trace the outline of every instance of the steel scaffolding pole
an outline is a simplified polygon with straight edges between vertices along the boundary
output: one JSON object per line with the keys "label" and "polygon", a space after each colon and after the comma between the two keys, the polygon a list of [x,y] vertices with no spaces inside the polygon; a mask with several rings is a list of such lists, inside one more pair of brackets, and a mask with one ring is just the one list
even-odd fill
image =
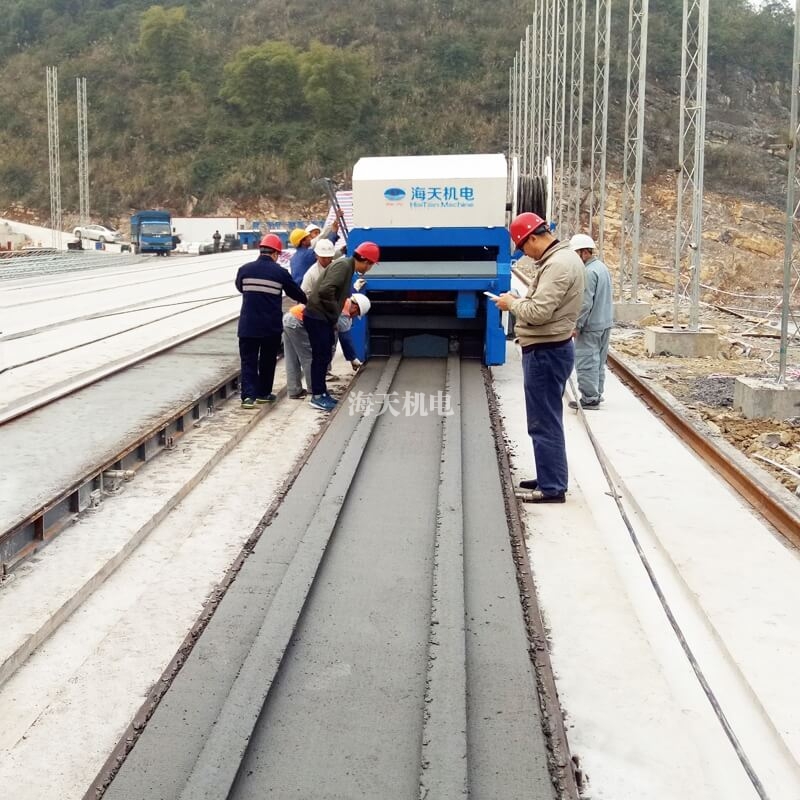
{"label": "steel scaffolding pole", "polygon": [[[530,90],[528,100],[530,108],[530,135],[527,143],[528,149],[528,172],[532,175],[536,174],[536,139],[538,134],[539,122],[536,112],[536,100],[537,94],[536,85],[536,79],[538,52],[537,34],[535,24],[536,16],[535,11],[530,29],[531,56],[530,71]],[[534,8],[536,8],[536,0],[534,0]]]}
{"label": "steel scaffolding pole", "polygon": [[59,134],[58,101],[58,69],[54,66],[47,66],[46,71],[49,166],[50,198],[51,207],[50,220],[50,225],[53,232],[52,237],[52,243],[55,248],[61,249],[62,239],[61,233],[62,221]]}
{"label": "steel scaffolding pole", "polygon": [[594,66],[592,113],[592,139],[590,161],[590,192],[588,208],[588,231],[594,236],[599,257],[603,259],[604,247],[606,193],[606,149],[607,143],[610,60],[611,0],[596,0],[595,11]]}
{"label": "steel scaffolding pole", "polygon": [[584,97],[583,92],[585,55],[586,0],[576,0],[573,4],[570,82],[569,173],[570,179],[567,220],[576,232],[581,229],[581,219],[580,215],[583,154],[582,149],[583,107]]}
{"label": "steel scaffolding pole", "polygon": [[[674,291],[673,326],[678,327],[680,301],[687,284],[690,288],[690,310],[689,329],[696,332],[699,328],[699,302],[702,249],[702,224],[706,91],[708,35],[708,0],[683,0],[680,111],[678,152],[674,265],[675,286]],[[684,256],[689,260],[689,278],[684,280],[681,266]],[[687,215],[687,207],[691,207],[691,213]]]}
{"label": "steel scaffolding pole", "polygon": [[90,223],[89,197],[88,135],[88,122],[86,81],[85,77],[76,79],[77,89],[78,150],[79,180],[79,217],[81,226]]}
{"label": "steel scaffolding pole", "polygon": [[547,0],[536,0],[538,12],[536,22],[538,48],[537,79],[536,90],[537,94],[536,111],[538,120],[537,141],[535,163],[537,165],[534,174],[539,174],[541,170],[542,159],[545,142],[546,121],[544,116],[545,108],[546,64],[546,37],[545,33],[547,14]]}
{"label": "steel scaffolding pole", "polygon": [[522,104],[523,116],[522,129],[523,133],[521,141],[521,169],[523,174],[528,174],[529,169],[528,154],[529,153],[528,142],[530,138],[530,132],[531,118],[529,113],[530,99],[530,93],[531,53],[530,42],[531,30],[529,25],[525,31],[524,50],[524,80],[522,84]]}
{"label": "steel scaffolding pole", "polygon": [[[800,186],[800,175],[798,171],[797,148],[800,137],[800,128],[798,124],[798,96],[800,92],[800,0],[795,1],[794,39],[792,71],[792,88],[790,118],[790,133],[792,137],[789,150],[786,213],[782,302],[781,311],[779,366],[777,381],[780,385],[786,382],[789,336],[789,319],[793,316],[790,308],[792,283],[800,280],[800,233],[799,222],[800,208],[797,202]],[[797,330],[797,320],[793,321]]]}
{"label": "steel scaffolding pole", "polygon": [[543,109],[542,116],[544,128],[542,148],[539,153],[539,164],[543,163],[545,156],[552,156],[553,102],[553,92],[554,40],[555,8],[553,2],[545,2],[544,35],[544,56]]}
{"label": "steel scaffolding pole", "polygon": [[626,287],[630,287],[630,300],[635,303],[638,299],[638,279],[639,257],[645,99],[646,87],[648,0],[629,0],[629,18],[628,57],[623,169],[622,211],[619,281],[619,297],[624,300]]}
{"label": "steel scaffolding pole", "polygon": [[566,176],[565,159],[566,107],[566,76],[568,59],[567,34],[569,16],[568,11],[568,0],[559,0],[557,40],[558,55],[557,72],[557,86],[556,101],[558,105],[556,110],[557,122],[557,133],[554,157],[555,166],[554,177],[554,188],[555,200],[553,205],[556,215],[557,228],[560,232],[564,215],[564,188]]}

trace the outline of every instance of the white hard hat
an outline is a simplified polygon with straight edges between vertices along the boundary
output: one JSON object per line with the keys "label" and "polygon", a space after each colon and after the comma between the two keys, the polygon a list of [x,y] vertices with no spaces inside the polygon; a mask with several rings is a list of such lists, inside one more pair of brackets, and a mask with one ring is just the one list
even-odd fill
{"label": "white hard hat", "polygon": [[593,239],[589,235],[580,233],[573,236],[570,241],[570,246],[573,251],[584,249],[596,250],[596,245]]}
{"label": "white hard hat", "polygon": [[314,223],[309,223],[305,228],[306,233],[310,234],[315,231],[321,231],[321,227],[318,225]]}
{"label": "white hard hat", "polygon": [[363,317],[370,311],[371,304],[369,299],[365,294],[355,293],[350,296],[351,302],[354,302],[359,308],[360,316]]}
{"label": "white hard hat", "polygon": [[328,239],[321,239],[314,245],[314,252],[317,256],[324,257],[331,257],[335,256],[335,245]]}

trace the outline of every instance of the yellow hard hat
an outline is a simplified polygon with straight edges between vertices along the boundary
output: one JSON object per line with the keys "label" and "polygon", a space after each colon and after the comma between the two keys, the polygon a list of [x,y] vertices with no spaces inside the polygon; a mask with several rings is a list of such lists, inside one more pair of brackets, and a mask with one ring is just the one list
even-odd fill
{"label": "yellow hard hat", "polygon": [[305,230],[300,228],[295,228],[289,235],[289,242],[293,247],[297,248],[300,244],[309,234]]}

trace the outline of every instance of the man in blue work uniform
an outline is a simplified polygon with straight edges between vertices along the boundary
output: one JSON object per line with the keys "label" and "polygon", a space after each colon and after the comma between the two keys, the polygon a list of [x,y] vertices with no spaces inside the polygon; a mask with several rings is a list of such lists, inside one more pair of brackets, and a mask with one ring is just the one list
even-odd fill
{"label": "man in blue work uniform", "polygon": [[272,393],[276,363],[282,337],[282,296],[284,292],[299,303],[305,303],[307,299],[305,294],[285,270],[275,262],[282,249],[281,239],[273,234],[266,234],[260,241],[260,254],[256,260],[240,267],[235,280],[236,287],[242,294],[242,307],[238,328],[239,346],[241,362],[241,386],[242,408],[254,408],[256,404],[274,403],[277,397]]}
{"label": "man in blue work uniform", "polygon": [[315,224],[311,223],[305,229],[301,228],[294,229],[289,236],[289,243],[297,249],[290,260],[290,269],[292,278],[300,285],[305,275],[315,262],[317,258],[314,248],[317,242],[323,239],[328,239],[333,245],[338,237],[339,221],[335,219],[331,226],[326,226],[323,231]]}
{"label": "man in blue work uniform", "polygon": [[499,310],[512,312],[516,319],[515,332],[522,349],[522,361],[528,431],[532,441],[537,478],[521,482],[520,488],[530,490],[529,501],[536,503],[564,503],[568,483],[568,472],[563,423],[562,397],[574,363],[574,349],[572,336],[581,307],[584,288],[584,267],[576,253],[552,235],[545,220],[530,211],[516,216],[509,228],[514,245],[535,261],[536,272],[525,297],[520,298],[510,293],[501,294],[495,302]]}
{"label": "man in blue work uniform", "polygon": [[[570,245],[585,265],[585,287],[581,312],[576,324],[575,347],[576,368],[581,408],[589,410],[598,408],[603,398],[605,371],[611,329],[613,325],[613,290],[611,277],[607,266],[595,256],[596,244],[588,234],[576,234],[571,238]],[[577,410],[578,402],[570,400],[569,406]]]}
{"label": "man in blue work uniform", "polygon": [[310,341],[312,353],[311,375],[312,387],[311,407],[328,412],[333,411],[337,402],[327,391],[326,374],[335,340],[335,328],[346,299],[352,292],[354,274],[364,275],[380,259],[380,251],[377,244],[368,241],[360,244],[354,251],[353,256],[338,259],[326,268],[322,276],[310,294],[304,315],[304,325]]}

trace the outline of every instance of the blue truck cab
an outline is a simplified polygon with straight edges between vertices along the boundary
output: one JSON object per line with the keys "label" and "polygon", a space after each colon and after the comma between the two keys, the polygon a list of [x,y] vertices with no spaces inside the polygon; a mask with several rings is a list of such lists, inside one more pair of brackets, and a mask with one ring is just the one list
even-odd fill
{"label": "blue truck cab", "polygon": [[168,256],[174,248],[172,233],[172,220],[170,211],[156,210],[145,210],[138,212],[131,216],[131,242],[135,253],[154,253]]}

